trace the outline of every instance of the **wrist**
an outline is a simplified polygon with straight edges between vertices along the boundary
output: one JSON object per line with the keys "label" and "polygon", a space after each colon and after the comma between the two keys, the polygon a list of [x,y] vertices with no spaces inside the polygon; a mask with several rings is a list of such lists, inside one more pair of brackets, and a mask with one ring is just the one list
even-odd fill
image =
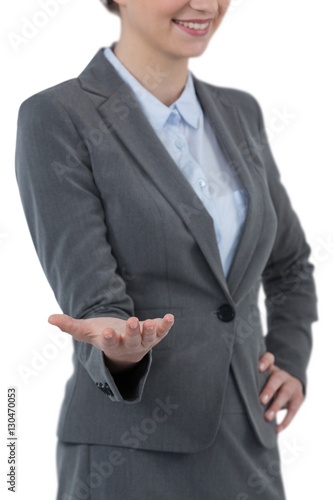
{"label": "wrist", "polygon": [[105,363],[111,374],[116,374],[131,370],[132,369],[140,362],[140,360],[136,361],[121,361],[115,360],[108,358],[103,352]]}

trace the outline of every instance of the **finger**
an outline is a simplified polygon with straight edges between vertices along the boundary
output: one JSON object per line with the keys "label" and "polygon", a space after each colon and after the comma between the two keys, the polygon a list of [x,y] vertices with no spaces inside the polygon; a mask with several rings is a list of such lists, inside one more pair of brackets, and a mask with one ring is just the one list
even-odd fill
{"label": "finger", "polygon": [[299,409],[303,401],[301,398],[296,398],[289,404],[287,412],[284,418],[281,423],[276,426],[276,431],[279,432],[287,428],[295,416]]}
{"label": "finger", "polygon": [[71,335],[76,339],[80,339],[85,336],[91,333],[87,320],[81,319],[75,319],[65,314],[55,314],[48,317],[48,322],[53,325],[58,327],[61,330]]}
{"label": "finger", "polygon": [[160,339],[164,338],[168,333],[172,327],[174,323],[174,316],[171,314],[166,314],[162,319],[158,319],[157,321],[156,328],[156,336]]}
{"label": "finger", "polygon": [[287,379],[288,378],[288,374],[282,370],[278,369],[272,373],[269,377],[260,395],[260,399],[262,404],[267,404],[273,397]]}
{"label": "finger", "polygon": [[116,331],[112,328],[107,328],[103,330],[102,334],[103,342],[103,346],[102,350],[106,350],[107,349],[116,347],[119,343],[120,338]]}
{"label": "finger", "polygon": [[287,405],[291,400],[294,394],[294,390],[291,383],[284,383],[280,388],[275,399],[273,401],[265,413],[265,418],[269,421],[274,419],[277,413]]}
{"label": "finger", "polygon": [[142,337],[141,342],[142,346],[146,348],[152,346],[156,341],[156,328],[153,320],[146,320],[143,322],[142,331]]}
{"label": "finger", "polygon": [[272,365],[274,364],[275,358],[273,354],[267,351],[259,358],[259,371],[262,372],[266,370]]}
{"label": "finger", "polygon": [[139,335],[139,338],[141,333],[140,328],[140,323],[137,317],[131,317],[126,321],[125,332],[125,336],[127,337],[136,339]]}
{"label": "finger", "polygon": [[123,338],[123,343],[125,347],[129,349],[133,349],[137,347],[141,344],[141,338],[140,323],[137,317],[130,317],[126,322],[125,328],[125,332]]}

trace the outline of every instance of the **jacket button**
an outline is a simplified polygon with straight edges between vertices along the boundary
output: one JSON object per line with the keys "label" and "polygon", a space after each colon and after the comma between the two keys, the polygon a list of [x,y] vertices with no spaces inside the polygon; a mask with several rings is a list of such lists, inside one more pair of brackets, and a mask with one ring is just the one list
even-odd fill
{"label": "jacket button", "polygon": [[217,311],[217,315],[219,319],[220,320],[224,322],[230,322],[234,320],[235,316],[235,311],[233,307],[228,304],[223,304],[225,305],[220,306]]}

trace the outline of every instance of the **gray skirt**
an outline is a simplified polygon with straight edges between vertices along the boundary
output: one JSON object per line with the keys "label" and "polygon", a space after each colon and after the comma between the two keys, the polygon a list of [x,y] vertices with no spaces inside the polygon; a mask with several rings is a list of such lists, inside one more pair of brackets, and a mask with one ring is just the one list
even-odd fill
{"label": "gray skirt", "polygon": [[257,500],[286,500],[281,475],[279,453],[277,445],[271,449],[263,448],[254,434],[233,378],[229,377],[224,412],[221,417],[220,427],[214,443],[204,451],[192,454],[172,453],[136,450],[118,447],[58,442],[57,451],[58,491],[57,500]]}

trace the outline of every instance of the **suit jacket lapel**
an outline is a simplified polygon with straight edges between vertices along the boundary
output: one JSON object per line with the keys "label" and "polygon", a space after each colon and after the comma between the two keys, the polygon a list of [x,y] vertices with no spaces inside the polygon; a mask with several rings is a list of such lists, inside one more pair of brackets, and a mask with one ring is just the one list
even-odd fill
{"label": "suit jacket lapel", "polygon": [[[228,289],[222,268],[212,219],[199,199],[166,150],[139,108],[134,108],[130,112],[127,120],[117,120],[113,130],[125,145],[127,149],[135,159],[138,165],[150,178],[155,185],[173,207],[194,237],[206,258],[216,277],[224,289]],[[106,122],[112,114],[112,98],[103,103],[99,110]]]}
{"label": "suit jacket lapel", "polygon": [[236,165],[243,184],[248,192],[250,200],[248,214],[244,226],[244,230],[229,274],[228,283],[223,272],[212,219],[188,182],[184,177],[162,144],[142,112],[132,92],[106,59],[101,49],[79,77],[83,89],[89,92],[89,96],[93,100],[105,123],[119,138],[140,167],[165,197],[180,217],[197,242],[218,281],[231,302],[253,253],[260,230],[257,217],[260,210],[260,200],[257,193],[254,201],[255,187],[244,162],[236,147],[243,142],[234,108],[223,102],[217,102],[208,87],[195,79],[195,87],[205,113],[211,120],[221,145],[231,165]]}
{"label": "suit jacket lapel", "polygon": [[217,138],[230,166],[239,177],[248,194],[249,201],[247,214],[242,233],[228,276],[229,290],[235,301],[241,294],[241,286],[244,275],[249,267],[261,233],[263,221],[264,201],[261,189],[258,189],[258,174],[253,167],[249,156],[243,158],[243,153],[248,152],[248,138],[244,135],[242,126],[237,111],[220,89],[215,88],[194,79],[197,95],[206,114],[215,129]]}

